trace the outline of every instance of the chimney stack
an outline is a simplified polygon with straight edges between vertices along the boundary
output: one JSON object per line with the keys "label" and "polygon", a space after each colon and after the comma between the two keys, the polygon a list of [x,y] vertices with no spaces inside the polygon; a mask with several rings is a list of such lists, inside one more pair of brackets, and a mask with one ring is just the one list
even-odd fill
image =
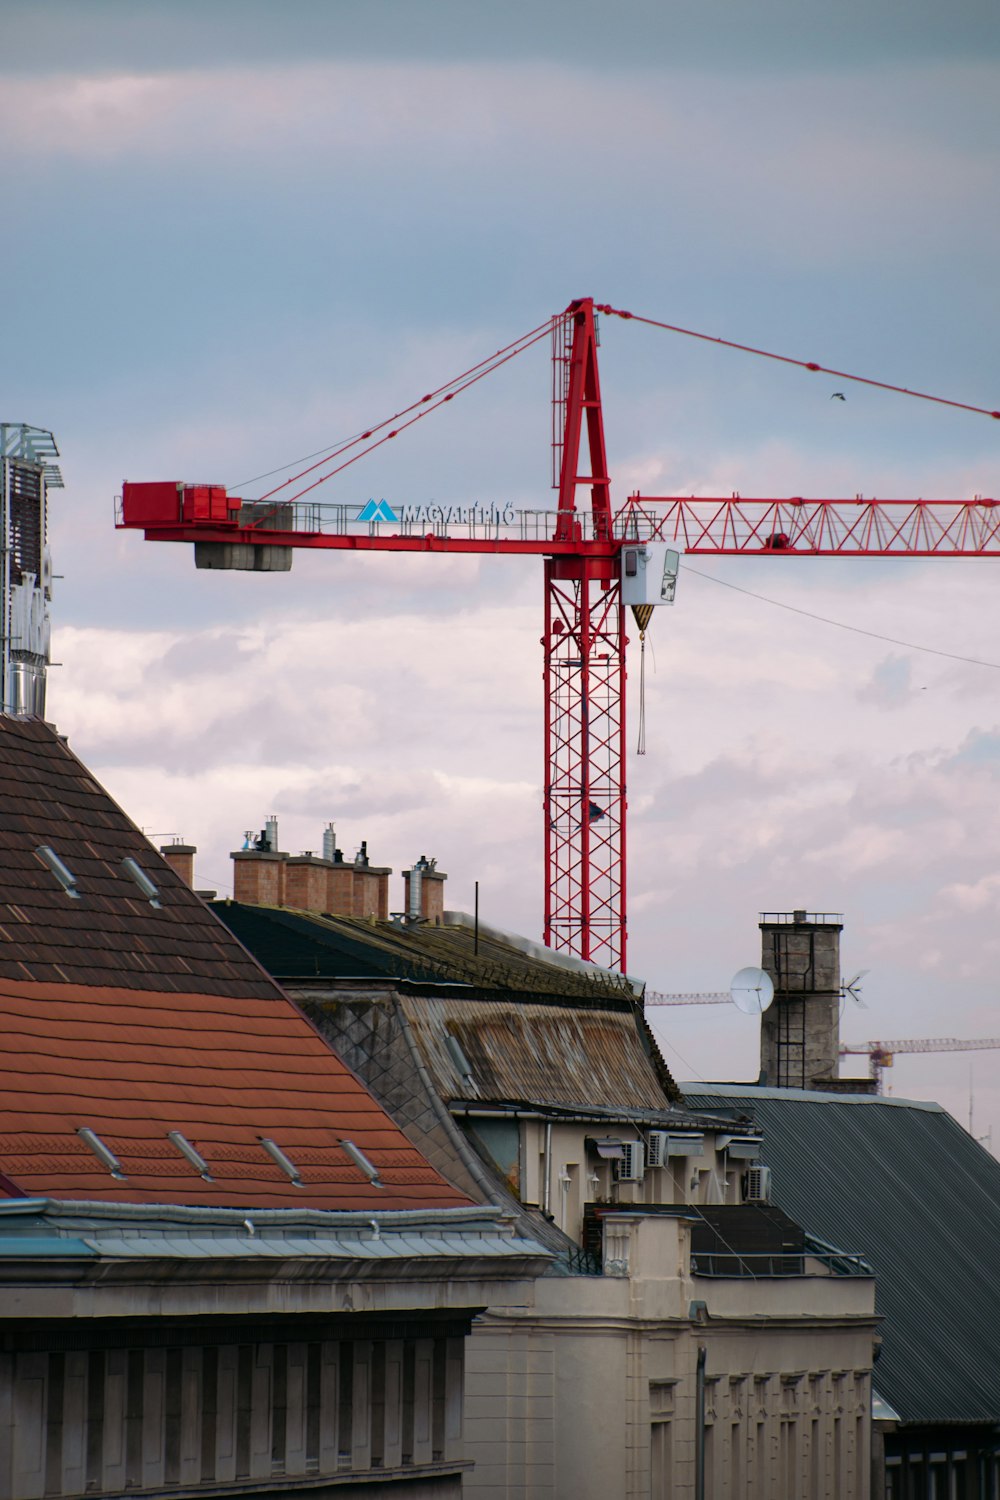
{"label": "chimney stack", "polygon": [[188,844],[179,839],[174,839],[170,844],[160,847],[159,851],[168,864],[190,889],[194,889],[194,858],[197,851],[196,846]]}
{"label": "chimney stack", "polygon": [[232,853],[231,857],[234,863],[234,900],[243,904],[284,906],[285,864],[289,856],[277,849],[277,820],[272,816],[256,838],[251,831],[247,832],[243,849]]}
{"label": "chimney stack", "polygon": [[387,920],[388,916],[390,868],[371,866],[364,840],[353,862],[345,862],[342,851],[336,847],[333,823],[323,829],[323,857],[308,851],[293,857],[277,848],[277,820],[271,817],[257,838],[248,832],[244,849],[232,853],[234,865],[234,899],[242,904],[285,907],[314,914]]}
{"label": "chimney stack", "polygon": [[411,870],[403,872],[404,884],[404,908],[407,921],[421,920],[438,924],[443,919],[444,905],[444,885],[447,875],[436,869],[436,859],[427,860],[422,854]]}
{"label": "chimney stack", "polygon": [[844,925],[840,913],[810,913],[801,908],[789,913],[761,913],[762,966],[774,982],[774,1001],[761,1017],[760,1063],[761,1082],[771,1087],[821,1090],[836,1087],[839,1065],[839,1026],[841,995],[840,936]]}

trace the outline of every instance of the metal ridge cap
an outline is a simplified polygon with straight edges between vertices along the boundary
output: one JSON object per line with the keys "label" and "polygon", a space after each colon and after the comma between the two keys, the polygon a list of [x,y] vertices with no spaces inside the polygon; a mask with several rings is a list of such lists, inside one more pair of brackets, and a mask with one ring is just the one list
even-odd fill
{"label": "metal ridge cap", "polygon": [[474,915],[455,909],[446,909],[442,915],[442,925],[478,930],[481,935],[509,946],[524,956],[545,964],[579,974],[607,980],[610,987],[617,981],[624,981],[618,987],[625,998],[639,999],[646,982],[634,976],[622,974],[565,952],[554,950],[539,942],[476,919]]}
{"label": "metal ridge cap", "polygon": [[384,1228],[404,1232],[408,1229],[438,1226],[446,1233],[487,1224],[500,1233],[512,1233],[513,1216],[504,1208],[488,1204],[435,1209],[380,1209],[377,1204],[362,1210],[326,1210],[307,1207],[279,1208],[230,1208],[174,1204],[117,1202],[47,1198],[18,1201],[19,1205],[30,1204],[34,1212],[42,1212],[55,1219],[76,1220],[81,1218],[137,1224],[167,1221],[204,1226],[242,1226],[249,1220],[255,1225],[290,1229],[302,1226],[331,1229],[371,1226],[373,1218]]}
{"label": "metal ridge cap", "polygon": [[934,1101],[869,1094],[766,1086],[753,1083],[688,1083],[679,1085],[684,1093],[697,1097],[727,1098],[780,1100],[784,1099],[829,1104],[892,1106],[923,1110],[928,1112],[949,1114],[945,1107]]}
{"label": "metal ridge cap", "polygon": [[[726,1121],[720,1128],[719,1116],[701,1111],[688,1110],[668,1105],[660,1109],[649,1106],[613,1106],[467,1099],[455,1097],[446,1102],[451,1115],[465,1117],[510,1117],[526,1119],[548,1119],[577,1122],[622,1123],[654,1129],[687,1130],[700,1130],[725,1128]],[[759,1130],[752,1126],[739,1134],[760,1134]]]}
{"label": "metal ridge cap", "polygon": [[53,1200],[44,1197],[0,1199],[0,1215],[36,1214],[43,1212],[52,1206]]}

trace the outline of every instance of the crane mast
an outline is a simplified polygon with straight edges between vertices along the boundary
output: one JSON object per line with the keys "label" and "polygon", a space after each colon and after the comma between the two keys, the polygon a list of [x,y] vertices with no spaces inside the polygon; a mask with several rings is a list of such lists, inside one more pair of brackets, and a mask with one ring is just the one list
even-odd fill
{"label": "crane mast", "polygon": [[[583,541],[576,496],[580,486],[589,486],[592,548],[545,560],[544,667],[545,689],[545,885],[544,940],[547,945],[615,970],[626,967],[626,925],[625,640],[620,574],[620,542],[612,537],[612,515],[597,360],[597,334],[593,303],[588,299],[571,305],[555,333],[554,381],[565,390],[555,539],[572,545]],[[588,470],[580,471],[584,424],[587,437]],[[565,376],[560,381],[559,350],[564,350]]]}

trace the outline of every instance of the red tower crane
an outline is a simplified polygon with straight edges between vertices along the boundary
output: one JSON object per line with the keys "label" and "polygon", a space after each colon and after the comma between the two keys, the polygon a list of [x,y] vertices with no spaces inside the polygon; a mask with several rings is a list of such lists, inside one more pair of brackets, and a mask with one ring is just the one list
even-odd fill
{"label": "red tower crane", "polygon": [[[584,299],[377,427],[370,429],[257,500],[245,501],[220,486],[166,482],[124,483],[118,527],[142,529],[148,541],[194,542],[197,565],[267,570],[290,566],[291,549],[539,555],[544,558],[545,781],[544,786],[545,898],[544,941],[551,947],[619,971],[626,963],[625,625],[622,573],[647,562],[649,543],[659,543],[695,555],[1000,556],[1000,513],[994,500],[757,499],[631,496],[617,511],[612,507],[599,382],[596,312],[632,319],[633,315]],[[553,341],[553,434],[555,509],[470,506],[325,505],[303,498],[319,485],[550,333]],[[729,344],[817,372],[825,367]],[[580,487],[589,490],[589,503],[577,504]],[[634,317],[676,333],[692,332]],[[829,370],[847,381],[861,378]],[[1000,413],[966,407],[994,418]]]}

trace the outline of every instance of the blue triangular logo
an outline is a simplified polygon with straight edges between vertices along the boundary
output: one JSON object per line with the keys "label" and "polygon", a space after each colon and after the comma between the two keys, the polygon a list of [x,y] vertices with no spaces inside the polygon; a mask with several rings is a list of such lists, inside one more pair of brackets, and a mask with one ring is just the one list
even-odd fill
{"label": "blue triangular logo", "polygon": [[360,522],[383,522],[398,523],[398,517],[384,499],[377,501],[371,498],[360,511],[356,519]]}

